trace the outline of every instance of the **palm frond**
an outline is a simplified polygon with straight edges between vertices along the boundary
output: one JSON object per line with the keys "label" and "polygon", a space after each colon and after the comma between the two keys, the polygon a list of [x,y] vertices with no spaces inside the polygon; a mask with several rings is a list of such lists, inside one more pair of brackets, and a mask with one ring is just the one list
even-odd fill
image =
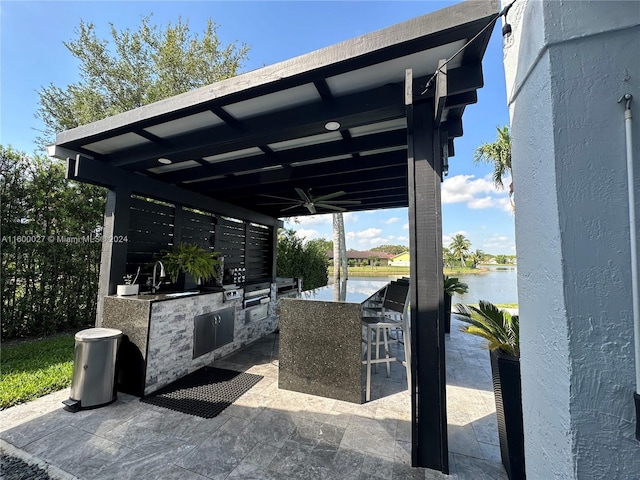
{"label": "palm frond", "polygon": [[499,349],[513,356],[519,356],[519,316],[510,314],[503,310],[498,309],[496,306],[489,302],[481,300],[478,307],[461,304],[456,304],[459,319],[468,324],[462,327],[460,331],[484,338],[487,342],[487,349],[492,350]]}

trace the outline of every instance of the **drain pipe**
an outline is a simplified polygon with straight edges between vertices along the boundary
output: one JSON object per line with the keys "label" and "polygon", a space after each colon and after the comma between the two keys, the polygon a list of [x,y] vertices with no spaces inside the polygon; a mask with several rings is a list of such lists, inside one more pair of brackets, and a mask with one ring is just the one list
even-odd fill
{"label": "drain pipe", "polygon": [[635,199],[635,178],[633,170],[632,114],[631,109],[631,102],[633,98],[631,94],[625,94],[618,101],[618,103],[625,102],[625,109],[624,113],[625,123],[628,191],[630,234],[631,263],[632,283],[632,301],[634,324],[635,358],[636,388],[634,396],[636,415],[636,440],[640,441],[640,302],[639,293],[637,247],[636,243],[637,231],[635,213],[636,206]]}

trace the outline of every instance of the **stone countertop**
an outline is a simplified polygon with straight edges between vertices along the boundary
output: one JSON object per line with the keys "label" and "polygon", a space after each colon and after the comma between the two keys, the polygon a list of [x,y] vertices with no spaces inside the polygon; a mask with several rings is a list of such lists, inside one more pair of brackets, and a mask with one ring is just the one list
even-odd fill
{"label": "stone countertop", "polygon": [[108,297],[128,300],[150,302],[154,302],[179,299],[199,296],[224,292],[224,290],[221,286],[219,289],[215,289],[204,291],[174,292],[158,293],[154,294],[150,293],[143,293],[136,295],[124,295],[126,296],[111,295]]}

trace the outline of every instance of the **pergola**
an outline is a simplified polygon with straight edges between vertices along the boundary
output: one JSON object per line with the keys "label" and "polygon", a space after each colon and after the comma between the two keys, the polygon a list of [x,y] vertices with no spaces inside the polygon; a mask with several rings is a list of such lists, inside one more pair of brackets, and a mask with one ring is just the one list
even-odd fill
{"label": "pergola", "polygon": [[[466,106],[477,101],[476,90],[484,85],[481,61],[493,28],[483,29],[497,17],[498,0],[464,2],[378,31],[59,134],[51,152],[56,157],[68,159],[68,178],[109,188],[104,235],[111,236],[127,232],[132,194],[254,222],[270,229],[273,246],[281,217],[335,212],[339,207],[351,211],[408,207],[411,259],[412,366],[412,464],[448,472],[448,459],[445,384],[440,185],[449,157],[454,155],[454,139],[463,135],[462,118]],[[104,245],[99,296],[111,294],[123,272],[127,245],[115,243]],[[275,248],[270,249],[269,277],[275,279]]]}

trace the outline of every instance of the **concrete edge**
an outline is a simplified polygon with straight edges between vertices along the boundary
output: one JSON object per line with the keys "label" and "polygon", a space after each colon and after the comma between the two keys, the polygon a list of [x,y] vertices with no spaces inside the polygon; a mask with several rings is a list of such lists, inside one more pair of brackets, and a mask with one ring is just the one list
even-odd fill
{"label": "concrete edge", "polygon": [[45,461],[34,456],[29,453],[19,449],[6,441],[0,438],[0,451],[8,455],[16,457],[29,464],[37,466],[43,470],[52,478],[59,480],[82,480]]}

